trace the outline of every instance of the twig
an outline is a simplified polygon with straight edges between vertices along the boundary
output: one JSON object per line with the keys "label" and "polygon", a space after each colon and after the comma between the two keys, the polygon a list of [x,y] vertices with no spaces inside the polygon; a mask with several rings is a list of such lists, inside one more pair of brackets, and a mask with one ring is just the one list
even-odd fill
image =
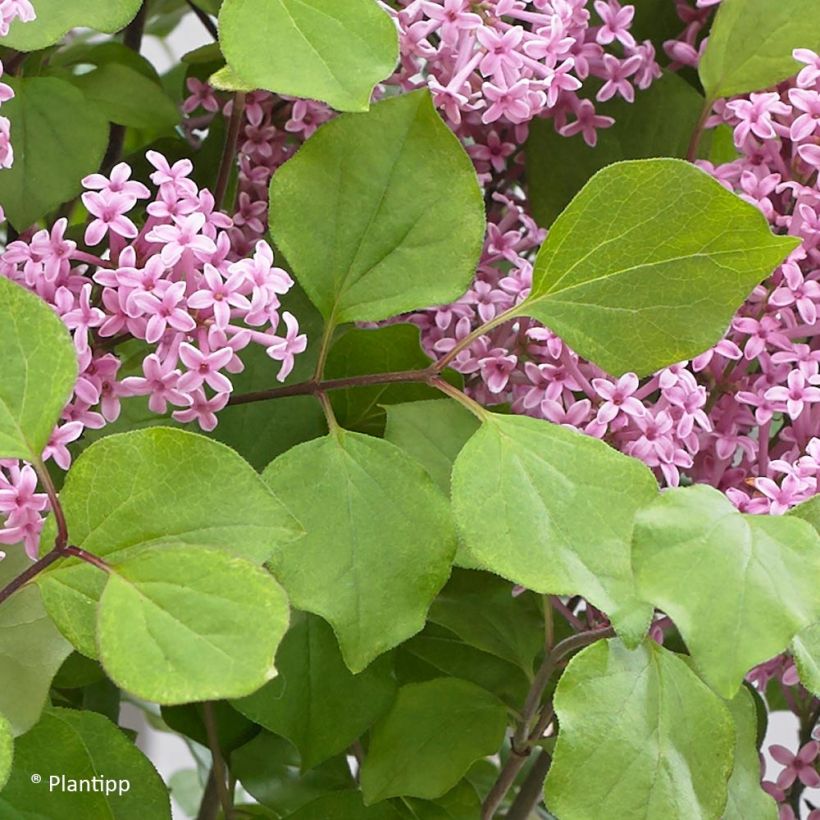
{"label": "twig", "polygon": [[208,14],[203,10],[198,7],[190,0],[186,0],[187,4],[215,41],[218,41],[218,30],[216,25]]}
{"label": "twig", "polygon": [[556,644],[553,650],[545,658],[536,674],[526,698],[518,725],[511,742],[511,753],[484,802],[482,808],[481,820],[491,820],[512,785],[530,753],[532,744],[539,740],[552,718],[552,708],[546,710],[531,732],[530,727],[549,681],[561,662],[574,652],[598,640],[613,637],[615,633],[613,627],[605,627],[572,635]]}
{"label": "twig", "polygon": [[236,152],[245,104],[245,94],[241,92],[235,92],[228,130],[226,136],[217,179],[214,191],[215,210],[220,210],[226,193],[231,174],[236,162]]}
{"label": "twig", "polygon": [[302,395],[311,395],[329,391],[359,386],[364,386],[393,383],[412,382],[427,382],[435,375],[431,368],[424,370],[418,370],[371,374],[319,381],[312,379],[308,381],[287,386],[232,396],[227,404],[236,405],[266,400]]}
{"label": "twig", "polygon": [[227,772],[219,743],[218,733],[215,715],[212,702],[207,701],[202,704],[203,708],[203,721],[205,725],[209,746],[212,756],[212,775],[215,781],[216,789],[223,812],[225,820],[233,820],[233,809],[231,797],[227,785]]}
{"label": "twig", "polygon": [[506,820],[528,820],[543,795],[543,786],[551,761],[551,757],[545,750],[541,750],[533,763],[531,768],[523,782],[519,791],[509,811],[506,816]]}
{"label": "twig", "polygon": [[217,820],[220,804],[216,781],[213,769],[211,769],[207,780],[197,815],[196,820]]}

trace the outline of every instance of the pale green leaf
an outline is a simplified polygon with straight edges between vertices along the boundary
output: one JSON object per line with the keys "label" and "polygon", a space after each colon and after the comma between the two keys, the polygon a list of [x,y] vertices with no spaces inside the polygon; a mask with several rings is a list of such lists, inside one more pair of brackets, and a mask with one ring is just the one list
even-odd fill
{"label": "pale green leaf", "polygon": [[667,491],[637,515],[632,561],[641,594],[673,619],[704,679],[726,699],[734,696],[746,673],[754,666],[785,650],[794,635],[820,617],[820,544],[817,533],[805,522],[786,516],[741,515],[721,492],[705,485]]}
{"label": "pale green leaf", "polygon": [[347,321],[380,320],[408,310],[449,302],[463,294],[470,284],[482,248],[484,229],[484,206],[473,165],[460,143],[438,116],[428,91],[418,91],[379,102],[368,114],[347,114],[322,126],[274,176],[271,185],[270,231],[310,298],[326,319],[338,324]]}
{"label": "pale green leaf", "polygon": [[598,817],[602,806],[606,806],[607,815],[620,820],[666,820],[680,817],[689,820],[714,820],[719,817],[727,801],[727,782],[732,768],[734,737],[731,715],[721,700],[691,671],[684,660],[649,640],[631,652],[618,640],[597,642],[572,659],[559,681],[553,701],[561,729],[546,784],[546,802],[548,809],[563,820]]}
{"label": "pale green leaf", "polygon": [[334,627],[347,667],[358,673],[375,658],[422,629],[428,607],[448,577],[456,545],[455,533],[447,501],[420,466],[389,442],[352,432],[338,430],[335,434],[299,445],[278,458],[266,469],[263,478],[306,528],[305,537],[280,549],[270,563],[295,607],[320,615]]}
{"label": "pale green leaf", "polygon": [[15,164],[0,173],[0,200],[11,223],[21,232],[50,211],[79,194],[82,190],[81,179],[98,169],[106,148],[109,128],[105,117],[69,81],[51,77],[5,78],[15,91],[15,97],[4,104],[2,115],[10,120]]}
{"label": "pale green leaf", "polygon": [[799,632],[793,639],[791,649],[794,657],[801,683],[810,691],[820,698],[820,623],[815,623]]}
{"label": "pale green leaf", "polygon": [[0,713],[0,790],[2,790],[8,779],[12,766],[14,747],[13,737],[10,725],[4,716]]}
{"label": "pale green leaf", "polygon": [[434,799],[442,796],[457,784],[476,760],[497,752],[502,742],[506,727],[506,710],[502,703],[491,694],[473,684],[454,678],[443,678],[425,683],[408,685],[401,688],[393,708],[373,729],[367,756],[361,771],[361,784],[366,804],[371,804],[393,796],[406,796]]}
{"label": "pale green leaf", "polygon": [[28,22],[17,20],[12,24],[8,35],[0,40],[0,45],[23,51],[36,51],[57,42],[72,29],[84,27],[107,33],[114,33],[125,27],[135,16],[140,7],[142,0],[54,0],[36,0],[33,4],[36,14],[36,19]]}
{"label": "pale green leaf", "polygon": [[727,704],[733,719],[736,737],[733,769],[728,784],[728,801],[721,820],[777,820],[778,815],[776,802],[760,787],[761,776],[759,754],[757,740],[757,714],[753,694],[745,687],[741,687],[737,694]]}
{"label": "pale green leaf", "polygon": [[311,615],[298,615],[281,645],[276,660],[278,677],[247,698],[234,702],[235,707],[256,723],[290,740],[299,751],[303,769],[308,769],[344,751],[368,729],[390,706],[396,689],[391,660],[386,656],[378,659],[360,674],[354,676],[345,666],[335,637],[330,627],[319,617]]}
{"label": "pale green leaf", "polygon": [[771,273],[800,242],[796,237],[774,236],[760,210],[735,196],[709,175],[689,163],[672,159],[649,159],[617,163],[600,171],[587,183],[553,225],[535,263],[532,292],[516,309],[517,315],[531,316],[545,323],[579,353],[613,374],[633,371],[643,375],[702,352],[721,339],[732,317],[754,286]]}
{"label": "pale green leaf", "polygon": [[140,129],[152,129],[160,131],[171,129],[180,121],[180,112],[173,100],[167,95],[159,84],[144,76],[133,68],[117,62],[108,62],[92,71],[73,78],[73,82],[83,93],[111,122]]}
{"label": "pale green leaf", "polygon": [[710,99],[732,96],[773,86],[796,73],[802,66],[791,56],[794,49],[820,50],[820,5],[814,0],[791,0],[787,3],[777,3],[770,0],[723,0],[712,25],[706,50],[699,63],[701,81]]}
{"label": "pale green leaf", "polygon": [[[693,130],[704,106],[704,99],[690,84],[675,73],[666,72],[647,89],[637,93],[633,104],[619,97],[596,107],[597,114],[613,117],[616,122],[611,127],[598,130],[596,146],[589,147],[580,134],[569,138],[559,135],[553,119],[534,119],[531,124],[526,148],[528,195],[533,214],[540,225],[549,226],[590,178],[595,173],[611,163],[626,160],[659,157],[686,157]],[[671,12],[677,23],[676,37],[680,30],[680,21],[667,0],[660,0]],[[641,19],[639,8],[636,14],[636,22]]]}
{"label": "pale green leaf", "polygon": [[[74,464],[61,491],[61,500],[69,525],[70,542],[110,561],[119,562],[154,544],[202,545],[218,547],[259,564],[268,559],[278,544],[296,538],[301,530],[288,511],[244,460],[225,446],[200,435],[170,428],[158,427],[105,437],[87,449]],[[105,580],[104,573],[84,562],[72,558],[55,566],[38,579],[47,610],[66,637],[84,654],[96,658],[95,611]]]}
{"label": "pale green leaf", "polygon": [[385,437],[418,461],[427,471],[443,492],[449,495],[452,468],[456,458],[464,445],[480,425],[475,416],[453,399],[440,399],[392,405],[386,408],[387,418]]}
{"label": "pale green leaf", "polygon": [[255,90],[256,86],[240,79],[236,73],[229,65],[225,65],[210,76],[208,82],[215,88],[219,90],[235,92],[239,91],[246,93]]}
{"label": "pale green leaf", "polygon": [[[96,712],[50,707],[35,727],[16,741],[13,767],[10,779],[0,795],[0,817],[39,820],[57,818],[103,818],[110,820],[170,820],[171,810],[167,789],[154,767],[118,726]],[[100,786],[100,779],[113,782],[108,794]],[[84,790],[78,789],[80,780],[90,781]],[[118,793],[120,780],[130,784]],[[92,778],[97,778],[97,790],[92,790]],[[40,775],[40,782],[31,781],[34,774]],[[74,781],[74,791],[69,791],[70,781]],[[50,788],[50,778],[56,778]]]}
{"label": "pale green leaf", "polygon": [[98,639],[101,662],[110,678],[120,687],[145,700],[164,704],[241,697],[255,691],[275,675],[274,660],[276,649],[287,628],[289,615],[286,595],[266,569],[211,547],[158,545],[131,558],[115,562],[100,600],[98,611]]}
{"label": "pale green leaf", "polygon": [[38,461],[64,406],[70,397],[77,375],[77,358],[68,330],[48,305],[34,294],[5,278],[0,276],[0,413],[0,458],[19,458],[34,462]]}
{"label": "pale green leaf", "polygon": [[[0,606],[0,716],[5,715],[15,735],[22,734],[37,722],[47,701],[51,682],[63,662],[71,652],[71,646],[62,636],[46,613],[42,603],[40,592],[36,585],[29,584],[19,590]],[[21,546],[7,549],[7,557],[0,562],[0,589],[31,565]]]}
{"label": "pale green leaf", "polygon": [[454,513],[469,552],[484,568],[540,593],[582,595],[609,614],[617,628],[631,641],[638,641],[647,629],[651,611],[637,600],[630,562],[633,521],[637,508],[652,501],[658,489],[650,470],[637,460],[621,454],[599,440],[548,422],[523,416],[489,415],[477,433],[467,442],[454,464],[452,488]]}
{"label": "pale green leaf", "polygon": [[396,26],[387,13],[371,0],[266,0],[224,0],[219,16],[220,44],[226,59],[235,74],[250,85],[280,94],[321,100],[341,111],[364,111],[368,109],[373,87],[392,73],[398,59],[398,40]]}

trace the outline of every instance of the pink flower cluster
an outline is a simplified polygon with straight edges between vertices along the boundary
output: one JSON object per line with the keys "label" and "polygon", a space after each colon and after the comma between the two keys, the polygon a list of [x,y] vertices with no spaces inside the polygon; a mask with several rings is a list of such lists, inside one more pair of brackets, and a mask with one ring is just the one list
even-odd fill
{"label": "pink flower cluster", "polygon": [[406,90],[427,86],[449,124],[466,143],[481,175],[504,172],[508,159],[526,139],[527,124],[535,117],[551,117],[561,135],[581,134],[590,147],[596,145],[598,129],[610,127],[614,119],[597,114],[593,100],[582,96],[585,85],[593,83],[598,87],[595,97],[600,103],[617,96],[632,102],[636,88],[645,89],[661,74],[651,41],[637,42],[630,31],[636,8],[610,0],[595,0],[590,11],[587,0],[487,0],[479,4],[459,0],[403,0],[396,16],[401,38],[401,63],[397,74],[390,82]]}
{"label": "pink flower cluster", "polygon": [[[250,344],[263,345],[271,358],[281,363],[278,378],[283,381],[307,343],[295,317],[285,310],[280,316],[280,298],[294,284],[287,271],[274,265],[273,253],[267,242],[257,241],[252,257],[237,256],[231,242],[232,219],[215,209],[213,196],[190,180],[191,162],[183,159],[171,166],[163,155],[150,151],[147,156],[155,169],[150,178],[158,187],[155,197],[143,183],[130,179],[132,169],[124,162],[114,167],[109,178],[96,173],[84,179],[82,200],[90,215],[84,239],[89,248],[104,244],[97,255],[77,249],[77,243],[65,237],[66,219],[10,244],[0,258],[0,274],[35,292],[54,308],[72,335],[81,374],[43,455],[65,470],[72,461],[67,446],[87,428],[96,429],[118,418],[123,397],[146,395],[151,411],[162,414],[171,406],[173,419],[211,430],[217,425],[216,413],[226,405],[232,390],[231,375],[244,369],[239,353]],[[13,502],[0,493],[0,514],[10,512],[0,543],[24,540],[29,550],[36,549],[43,499],[32,492],[30,468],[4,462],[0,477],[0,490],[17,493],[13,510],[3,507]],[[123,377],[116,346],[131,339],[143,342],[141,374]],[[139,229],[134,220],[139,201],[148,200],[145,223]]]}

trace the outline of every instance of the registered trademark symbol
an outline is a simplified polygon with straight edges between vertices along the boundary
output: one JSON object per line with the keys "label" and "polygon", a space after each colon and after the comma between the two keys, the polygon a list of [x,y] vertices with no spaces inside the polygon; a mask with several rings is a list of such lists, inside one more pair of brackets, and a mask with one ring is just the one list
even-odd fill
{"label": "registered trademark symbol", "polygon": [[36,784],[41,782],[42,779],[40,774],[35,773],[31,775],[31,782]]}

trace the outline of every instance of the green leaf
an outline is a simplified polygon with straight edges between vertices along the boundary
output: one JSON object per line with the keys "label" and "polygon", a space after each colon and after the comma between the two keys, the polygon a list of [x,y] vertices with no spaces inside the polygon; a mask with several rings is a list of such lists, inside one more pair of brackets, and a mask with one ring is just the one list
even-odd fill
{"label": "green leaf", "polygon": [[820,6],[813,0],[793,0],[786,4],[773,3],[769,0],[723,0],[712,25],[706,50],[699,63],[700,78],[709,98],[716,99],[768,88],[795,74],[801,66],[792,56],[793,49],[820,50]]}
{"label": "green leaf", "polygon": [[353,782],[345,757],[339,757],[307,772],[302,772],[298,755],[294,747],[284,739],[263,731],[255,738],[231,754],[231,770],[248,792],[263,805],[275,812],[277,817],[288,817],[304,805],[329,792],[352,788]]}
{"label": "green leaf", "polygon": [[124,126],[161,131],[171,128],[180,121],[180,111],[160,85],[128,66],[115,62],[109,62],[92,71],[73,78],[73,82],[84,94],[110,121]]}
{"label": "green leaf", "polygon": [[[259,733],[259,727],[256,726],[225,701],[213,701],[211,705],[216,726],[219,746],[223,753],[227,753],[247,743]],[[166,725],[175,732],[190,738],[206,748],[210,745],[204,718],[203,703],[191,703],[182,705],[161,707],[161,716]]]}
{"label": "green leaf", "polygon": [[287,816],[287,820],[338,820],[403,820],[402,814],[389,803],[383,803],[367,807],[363,804],[360,792],[349,790],[325,795],[311,802],[292,814]]}
{"label": "green leaf", "polygon": [[670,159],[619,162],[602,170],[590,180],[553,225],[536,259],[531,295],[515,309],[517,315],[531,316],[545,323],[579,353],[612,373],[649,373],[702,352],[720,339],[731,319],[750,291],[798,245],[796,237],[774,236],[760,210],[736,197],[703,171],[686,162]]}
{"label": "green leaf", "polygon": [[[636,40],[641,41],[648,39],[652,40],[658,51],[661,52],[662,46],[666,40],[679,38],[681,30],[681,19],[678,15],[676,7],[663,0],[633,0],[632,4],[635,8],[635,16],[630,30]],[[659,59],[663,58],[659,54]]]}
{"label": "green leaf", "polygon": [[[16,19],[12,24],[8,35],[0,40],[0,45],[23,51],[34,51],[56,43],[73,28],[91,28],[97,31],[113,34],[126,26],[135,16],[140,7],[142,0],[74,0],[35,0],[36,20],[24,23]],[[73,127],[78,123],[71,119]]]}
{"label": "green leaf", "polygon": [[[15,735],[22,734],[37,722],[46,703],[51,682],[63,662],[71,652],[71,646],[62,636],[45,612],[37,585],[28,584],[19,590],[0,606],[0,716],[5,715]],[[0,589],[31,565],[22,548],[14,547],[0,563]]]}
{"label": "green leaf", "polygon": [[408,809],[408,817],[414,820],[474,820],[480,816],[481,804],[478,794],[473,786],[465,780],[461,782],[439,799],[433,802],[410,798],[403,800]]}
{"label": "green leaf", "polygon": [[220,44],[226,59],[235,73],[247,83],[276,93],[322,100],[341,111],[367,111],[374,85],[392,74],[398,58],[397,31],[392,19],[371,0],[275,0],[225,0],[219,15]]}
{"label": "green leaf", "polygon": [[274,655],[288,624],[288,605],[284,592],[266,570],[215,548],[167,546],[146,550],[113,566],[100,601],[98,613],[98,638],[101,661],[109,677],[122,688],[143,699],[163,704],[241,697],[255,691],[275,675]]}
{"label": "green leaf", "polygon": [[[160,776],[148,760],[115,724],[99,714],[70,709],[54,708],[46,711],[38,724],[16,741],[13,767],[10,779],[0,795],[0,816],[12,818],[105,818],[109,820],[170,820],[171,814],[167,790]],[[32,781],[32,774],[39,774],[43,780],[36,783]],[[97,790],[93,791],[93,778],[97,778]],[[89,781],[81,791],[79,781]],[[61,775],[67,779],[64,787],[60,779]],[[112,782],[107,795],[104,787]],[[121,794],[117,787],[124,781]],[[56,778],[51,788],[50,778]]]}
{"label": "green leaf", "polygon": [[596,439],[535,418],[489,414],[477,433],[467,442],[454,464],[452,486],[454,515],[469,552],[485,569],[540,593],[583,595],[612,618],[614,625],[632,641],[640,640],[649,624],[649,608],[637,602],[630,561],[633,520],[637,509],[653,500],[658,488],[650,470],[637,460],[623,455]]}
{"label": "green leaf", "polygon": [[788,514],[804,520],[811,524],[818,533],[820,533],[820,495],[816,495],[811,499],[800,504],[790,510]]}
{"label": "green leaf", "polygon": [[799,632],[794,638],[791,646],[801,683],[816,696],[820,698],[820,623],[815,623]]}
{"label": "green leaf", "polygon": [[365,800],[368,805],[393,796],[406,796],[434,799],[442,796],[457,784],[476,760],[496,752],[502,743],[506,727],[506,708],[494,696],[471,683],[453,678],[444,678],[425,683],[408,685],[401,688],[396,701],[390,712],[373,729],[368,753],[361,771],[361,784]]}
{"label": "green leaf", "polygon": [[95,106],[87,101],[82,93],[68,81],[49,77],[5,79],[15,92],[15,97],[3,104],[3,113],[10,121],[15,160],[13,166],[0,174],[0,200],[11,223],[21,232],[50,211],[80,193],[82,177],[98,169],[108,141],[108,123]]}
{"label": "green leaf", "polygon": [[725,698],[733,697],[749,669],[786,649],[794,635],[820,617],[820,542],[817,534],[808,524],[793,517],[741,515],[721,492],[705,485],[667,491],[637,515],[632,560],[641,594],[673,619],[704,679]]}
{"label": "green leaf", "polygon": [[[591,177],[605,166],[618,161],[656,157],[685,157],[693,130],[704,106],[704,99],[692,86],[676,74],[667,72],[646,90],[638,93],[633,104],[620,98],[598,106],[598,113],[615,118],[614,126],[599,130],[596,147],[588,147],[580,134],[567,139],[556,132],[554,120],[536,119],[532,122],[526,147],[528,192],[533,215],[540,224],[549,226]],[[677,30],[670,38],[679,34],[681,24],[672,6],[662,0],[677,21]]]}
{"label": "green leaf", "polygon": [[736,738],[733,769],[728,784],[728,800],[721,820],[777,820],[778,815],[776,802],[760,787],[760,765],[757,740],[757,712],[753,694],[745,687],[741,687],[737,694],[726,704],[733,718]]}
{"label": "green leaf", "polygon": [[[379,373],[421,370],[430,366],[431,361],[421,348],[418,327],[410,324],[398,324],[374,329],[350,329],[331,348],[325,371],[325,378],[339,378]],[[434,398],[441,395],[437,390],[419,382],[374,385],[333,391],[330,395],[337,420],[344,428],[379,436],[385,431],[385,405]]]}
{"label": "green leaf", "polygon": [[381,657],[358,675],[352,675],[345,665],[331,628],[320,618],[310,615],[298,615],[280,647],[276,660],[277,678],[252,695],[234,703],[235,707],[252,720],[269,730],[290,740],[299,751],[303,768],[308,769],[344,751],[368,729],[389,707],[395,695],[396,684],[392,674],[392,663],[389,657]]}
{"label": "green leaf", "polygon": [[19,458],[37,463],[63,408],[71,395],[77,375],[77,357],[68,330],[48,305],[37,296],[5,278],[0,276],[0,348],[3,352],[0,358],[0,458]]}
{"label": "green leaf", "polygon": [[[252,468],[232,450],[203,436],[174,429],[157,427],[103,438],[91,446],[74,463],[61,492],[61,501],[68,521],[72,543],[111,562],[120,562],[155,544],[215,546],[261,565],[283,541],[291,540],[301,532],[292,517]],[[106,580],[103,572],[77,559],[69,559],[40,576],[39,583],[47,610],[64,634],[81,653],[96,658],[95,629],[96,606]]]}
{"label": "green leaf", "polygon": [[513,597],[513,585],[491,574],[469,570],[455,570],[450,580],[430,608],[429,620],[448,629],[469,644],[520,667],[527,675],[531,675],[535,658],[544,648],[544,621],[541,597],[529,592]]}
{"label": "green leaf", "polygon": [[366,114],[342,116],[324,125],[273,177],[270,194],[271,232],[308,295],[327,321],[337,324],[348,321],[379,320],[414,309],[452,301],[467,290],[481,253],[485,223],[483,202],[473,165],[457,138],[440,119],[426,90],[386,99]]}
{"label": "green leaf", "polygon": [[11,771],[14,749],[14,744],[13,737],[10,725],[4,716],[0,713],[0,791],[5,785]]}
{"label": "green leaf", "polygon": [[449,495],[452,467],[463,446],[479,427],[477,418],[456,401],[449,399],[440,399],[393,405],[386,408],[387,420],[384,437],[418,461],[444,493]]}
{"label": "green leaf", "polygon": [[299,445],[272,462],[262,477],[299,519],[307,531],[306,537],[279,550],[270,562],[274,572],[287,591],[295,607],[323,616],[334,628],[347,666],[354,672],[361,672],[373,659],[422,629],[429,605],[447,579],[457,542],[447,501],[421,467],[388,441],[338,429],[335,434]]}
{"label": "green leaf", "polygon": [[424,631],[402,644],[396,652],[396,673],[400,684],[424,682],[440,678],[444,675],[467,680],[492,693],[512,708],[519,709],[526,696],[531,680],[520,667],[467,644],[454,633],[429,622]]}
{"label": "green leaf", "polygon": [[605,804],[608,815],[623,820],[676,817],[691,820],[712,820],[720,816],[727,799],[727,782],[732,768],[734,737],[731,716],[723,702],[690,670],[684,660],[649,640],[631,652],[618,640],[598,642],[582,651],[569,663],[558,684],[554,700],[560,731],[546,785],[546,808],[562,819],[597,817]]}

